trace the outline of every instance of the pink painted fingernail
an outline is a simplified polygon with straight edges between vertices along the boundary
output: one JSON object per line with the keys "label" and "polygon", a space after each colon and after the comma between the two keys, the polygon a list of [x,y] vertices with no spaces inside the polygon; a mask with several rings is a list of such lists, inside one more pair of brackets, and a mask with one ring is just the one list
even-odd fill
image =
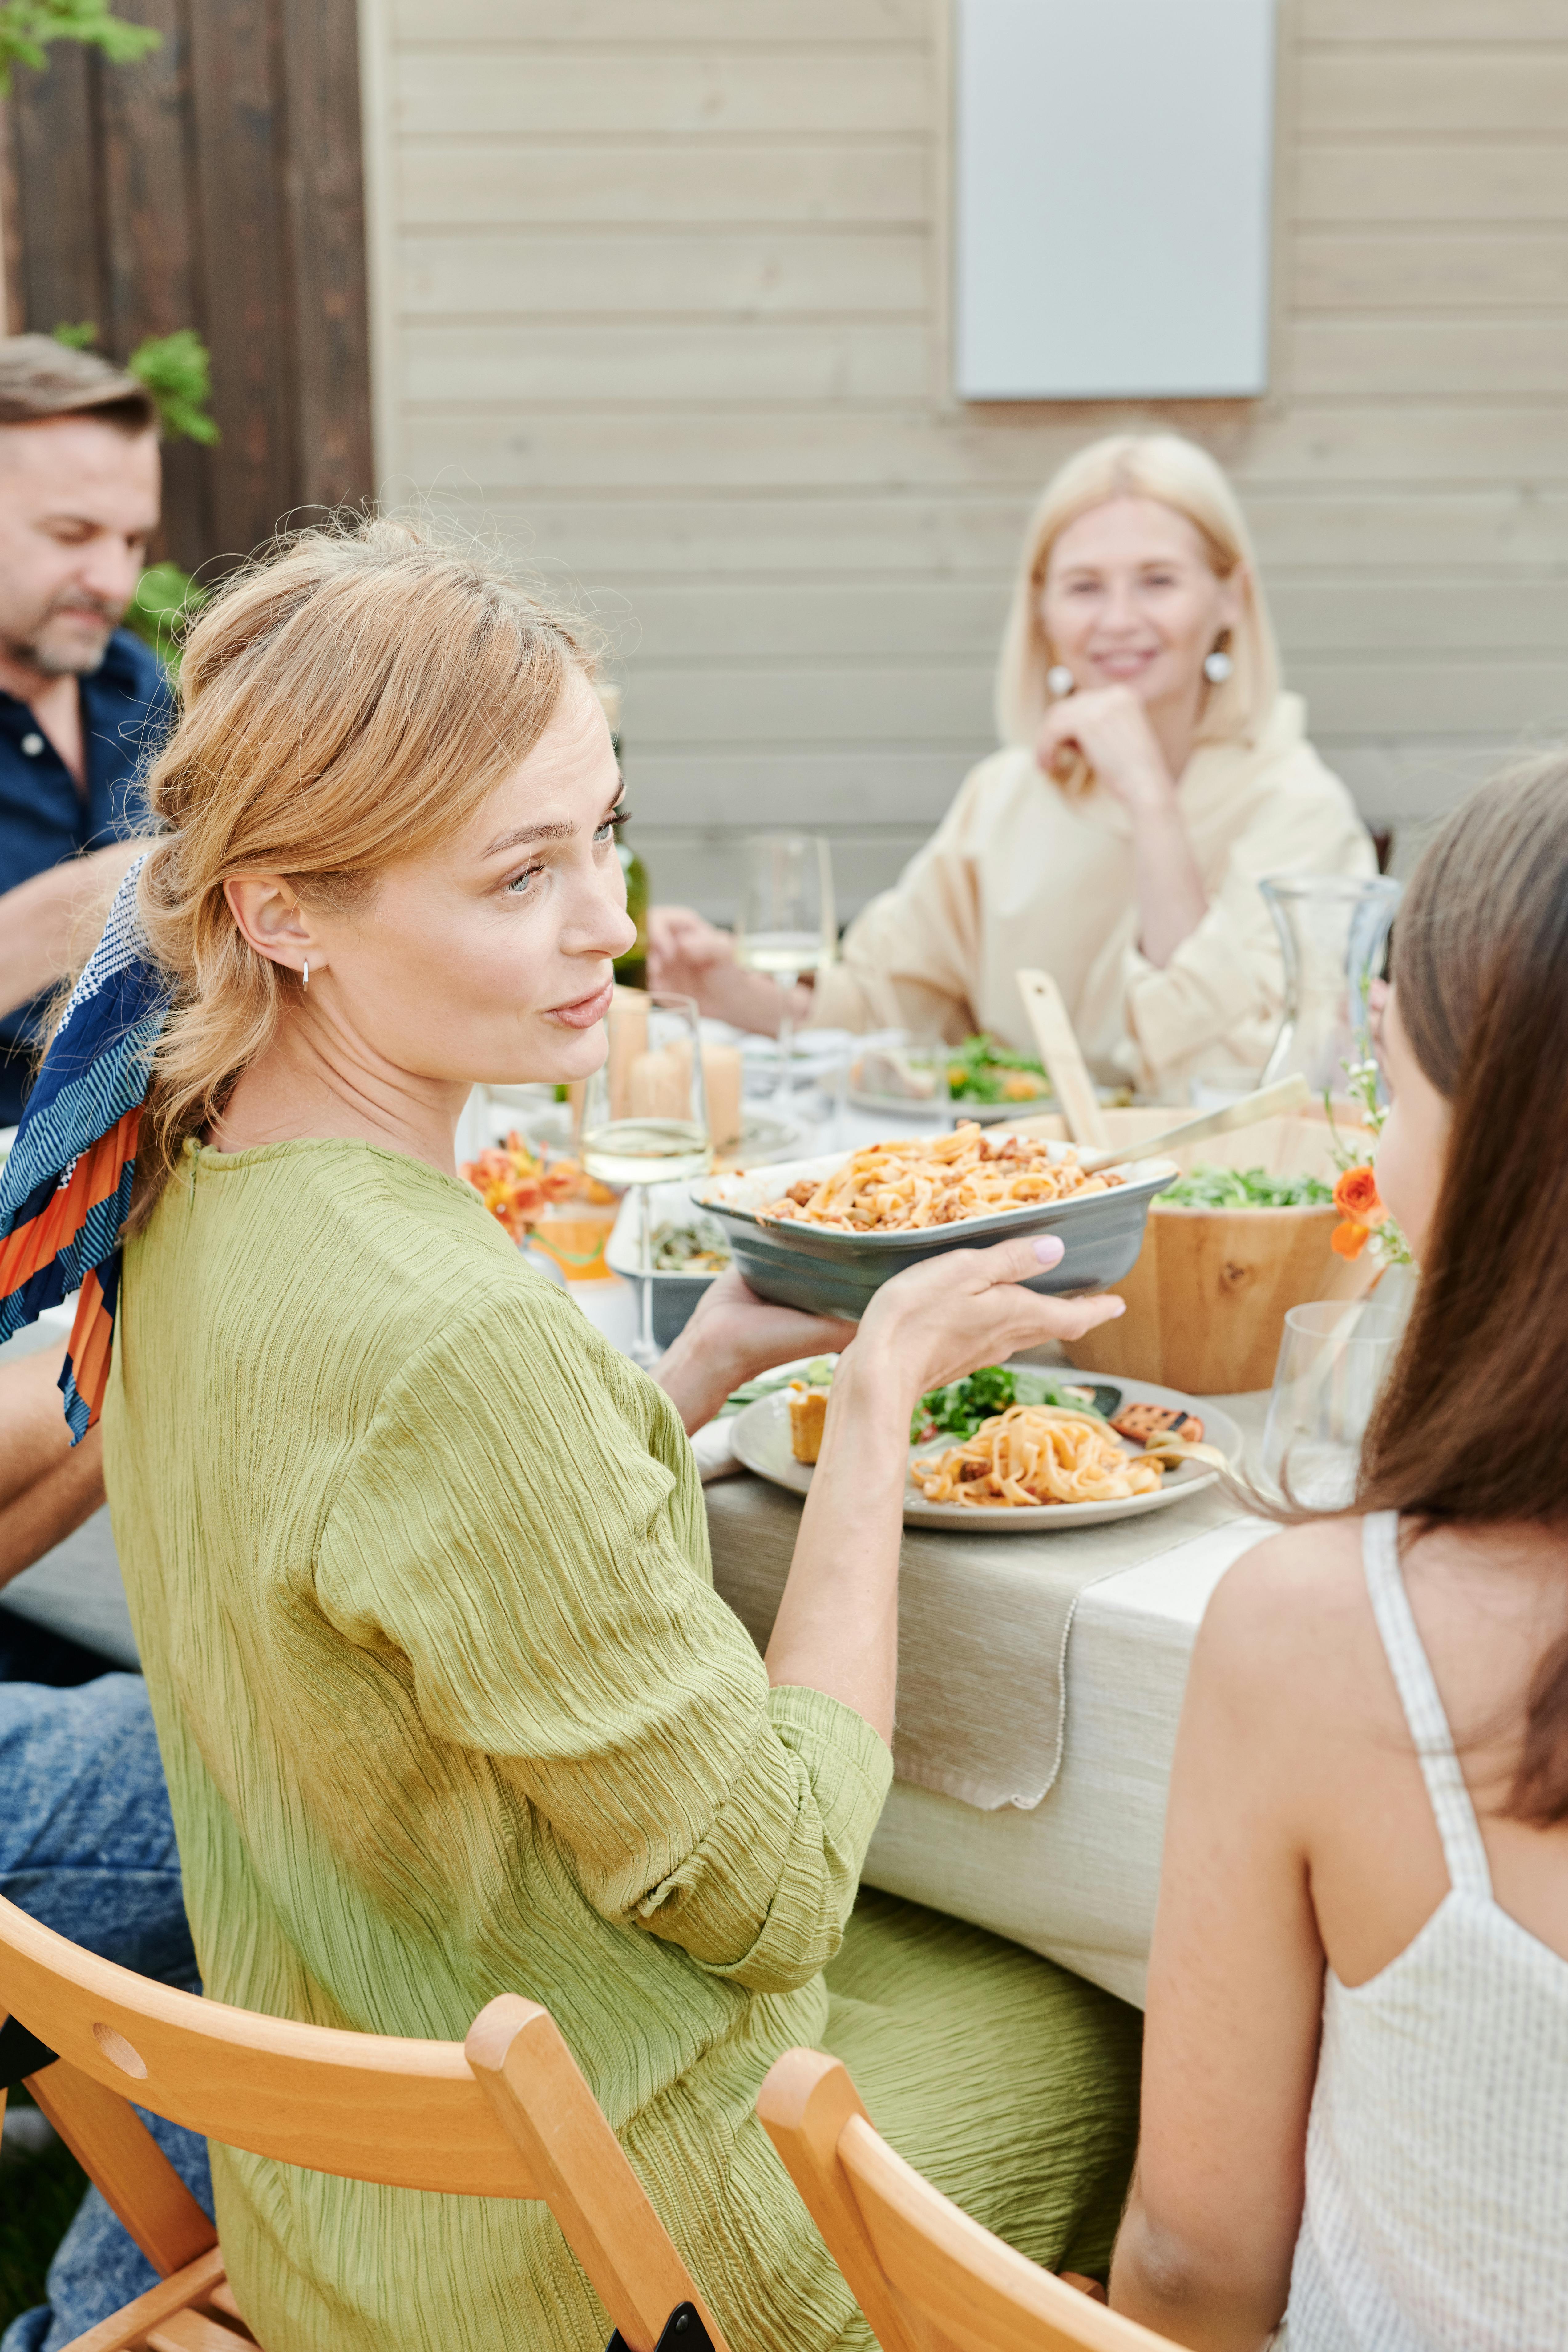
{"label": "pink painted fingernail", "polygon": [[1042,1265],[1050,1266],[1059,1263],[1065,1253],[1065,1244],[1056,1236],[1047,1234],[1035,1239],[1033,1246],[1037,1256]]}

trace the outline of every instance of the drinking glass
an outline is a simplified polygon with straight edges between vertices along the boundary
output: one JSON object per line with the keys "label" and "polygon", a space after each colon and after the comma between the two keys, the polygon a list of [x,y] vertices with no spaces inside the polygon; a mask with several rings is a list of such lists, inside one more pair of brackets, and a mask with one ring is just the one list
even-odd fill
{"label": "drinking glass", "polygon": [[790,1094],[790,1057],[793,1043],[792,997],[795,985],[806,973],[822,970],[833,961],[837,949],[830,844],[825,837],[775,833],[751,838],[742,844],[744,872],[734,932],[734,956],[740,966],[774,977],[782,992],[774,1101],[786,1113]]}
{"label": "drinking glass", "polygon": [[1262,1460],[1265,1475],[1294,1502],[1310,1509],[1334,1510],[1347,1507],[1354,1498],[1363,1439],[1403,1334],[1405,1316],[1397,1307],[1369,1300],[1301,1304],[1287,1313],[1263,1440]]}
{"label": "drinking glass", "polygon": [[578,1151],[588,1175],[611,1187],[635,1189],[637,1196],[637,1257],[640,1271],[638,1331],[630,1353],[646,1370],[660,1354],[652,1329],[652,1255],[650,1188],[658,1183],[690,1179],[707,1172],[712,1160],[697,1003],[684,995],[618,992],[608,1018],[609,1047],[605,1063],[585,1081]]}

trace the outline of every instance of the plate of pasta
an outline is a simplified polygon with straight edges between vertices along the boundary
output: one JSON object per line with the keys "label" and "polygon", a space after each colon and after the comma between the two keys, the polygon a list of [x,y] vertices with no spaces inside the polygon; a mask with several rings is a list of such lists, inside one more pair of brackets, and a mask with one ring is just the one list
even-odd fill
{"label": "plate of pasta", "polygon": [[[912,1428],[903,1517],[907,1525],[992,1533],[1036,1533],[1092,1524],[1167,1507],[1212,1486],[1227,1462],[1240,1464],[1241,1434],[1219,1409],[1154,1383],[1100,1377],[1089,1384],[1023,1361],[991,1367],[921,1401]],[[754,1398],[733,1420],[733,1454],[748,1469],[800,1496],[809,1491],[830,1382],[819,1364],[791,1384]]]}
{"label": "plate of pasta", "polygon": [[1102,1289],[1127,1274],[1142,1249],[1149,1204],[1179,1173],[1173,1160],[1134,1159],[1094,1174],[1081,1167],[1072,1145],[967,1121],[945,1135],[892,1138],[858,1150],[707,1179],[692,1189],[692,1200],[726,1230],[735,1265],[759,1296],[810,1311],[858,1319],[877,1287],[906,1266],[955,1247],[982,1245],[1005,1238],[1055,1233],[1065,1244],[1061,1262],[1029,1280],[1029,1287],[1053,1294]]}

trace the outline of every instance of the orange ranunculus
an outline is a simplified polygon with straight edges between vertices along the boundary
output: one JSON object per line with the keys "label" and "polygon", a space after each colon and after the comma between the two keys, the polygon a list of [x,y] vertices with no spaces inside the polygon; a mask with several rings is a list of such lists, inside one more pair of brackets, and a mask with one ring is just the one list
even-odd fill
{"label": "orange ranunculus", "polygon": [[1345,1222],[1337,1226],[1331,1236],[1331,1245],[1334,1252],[1348,1260],[1354,1260],[1361,1255],[1370,1236],[1367,1226],[1352,1222]]}
{"label": "orange ranunculus", "polygon": [[1343,1171],[1334,1187],[1333,1201],[1342,1216],[1364,1228],[1373,1229],[1385,1222],[1388,1213],[1378,1196],[1374,1172],[1370,1165],[1363,1164]]}

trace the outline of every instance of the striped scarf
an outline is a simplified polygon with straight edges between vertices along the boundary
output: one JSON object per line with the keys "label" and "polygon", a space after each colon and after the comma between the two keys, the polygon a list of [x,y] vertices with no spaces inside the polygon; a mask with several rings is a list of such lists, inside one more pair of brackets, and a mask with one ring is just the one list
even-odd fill
{"label": "striped scarf", "polygon": [[149,1062],[168,1009],[167,982],[148,956],[137,913],[135,891],[144,856],[132,864],[116,893],[102,936],[71,995],[63,1019],[48,1048],[0,1179],[0,1342],[79,1288],[78,1308],[60,1382],[74,1444],[98,1421],[108,1382],[120,1276],[120,1234],[130,1207],[140,1119],[149,1081]]}

